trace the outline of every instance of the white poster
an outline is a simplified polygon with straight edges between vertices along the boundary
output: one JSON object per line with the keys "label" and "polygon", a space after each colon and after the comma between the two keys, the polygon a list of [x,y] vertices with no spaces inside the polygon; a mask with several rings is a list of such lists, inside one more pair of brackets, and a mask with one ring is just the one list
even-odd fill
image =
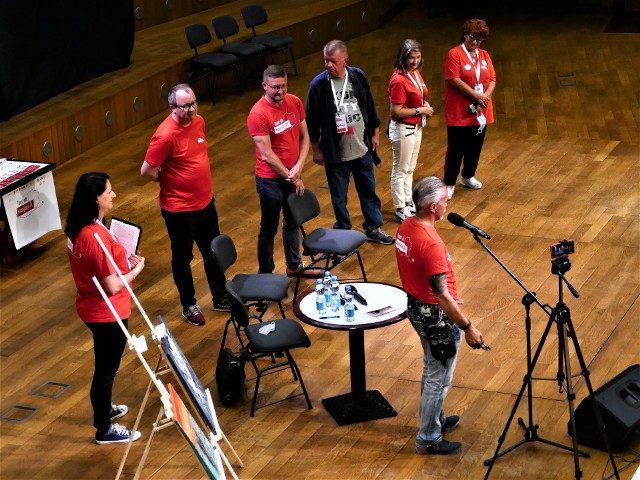
{"label": "white poster", "polygon": [[52,172],[48,172],[5,195],[2,198],[16,249],[19,249],[51,231],[62,228]]}

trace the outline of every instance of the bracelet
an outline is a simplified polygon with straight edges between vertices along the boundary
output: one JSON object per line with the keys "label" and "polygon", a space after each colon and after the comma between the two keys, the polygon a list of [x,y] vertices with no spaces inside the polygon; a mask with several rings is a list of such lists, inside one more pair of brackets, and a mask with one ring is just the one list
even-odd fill
{"label": "bracelet", "polygon": [[459,326],[460,329],[464,331],[468,330],[471,326],[472,324],[470,320],[469,319],[467,324],[463,326]]}

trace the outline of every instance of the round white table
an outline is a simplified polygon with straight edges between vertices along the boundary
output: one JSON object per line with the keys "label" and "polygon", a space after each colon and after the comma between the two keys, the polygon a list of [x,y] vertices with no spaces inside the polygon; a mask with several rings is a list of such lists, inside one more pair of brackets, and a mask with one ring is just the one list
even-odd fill
{"label": "round white table", "polygon": [[[368,302],[366,306],[354,299],[354,303],[357,307],[354,320],[350,322],[346,320],[342,306],[338,312],[332,312],[329,307],[324,315],[318,314],[315,303],[315,291],[310,291],[299,297],[293,307],[294,313],[302,322],[321,328],[335,330],[348,330],[349,336],[351,392],[322,400],[323,404],[339,425],[343,425],[388,417],[396,416],[397,412],[393,408],[378,390],[366,390],[366,381],[364,335],[365,330],[387,326],[406,318],[407,295],[401,288],[389,284],[369,282],[365,283],[348,283],[340,287],[342,296],[346,285],[354,285],[361,296]],[[375,310],[388,309],[385,313],[374,315]]]}

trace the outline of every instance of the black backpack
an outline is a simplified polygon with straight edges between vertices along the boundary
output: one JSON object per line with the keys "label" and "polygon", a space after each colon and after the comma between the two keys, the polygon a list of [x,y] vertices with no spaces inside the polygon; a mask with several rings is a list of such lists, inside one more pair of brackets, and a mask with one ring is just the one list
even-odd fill
{"label": "black backpack", "polygon": [[216,372],[216,382],[219,395],[223,405],[227,407],[235,406],[238,402],[242,393],[245,378],[244,367],[244,362],[238,357],[234,355],[233,351],[229,348],[225,348],[220,351],[217,363]]}

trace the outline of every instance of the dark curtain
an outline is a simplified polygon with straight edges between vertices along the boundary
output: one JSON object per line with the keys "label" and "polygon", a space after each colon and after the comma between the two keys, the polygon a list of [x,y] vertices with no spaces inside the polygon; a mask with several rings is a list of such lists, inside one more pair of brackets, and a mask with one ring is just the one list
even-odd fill
{"label": "dark curtain", "polygon": [[132,0],[0,0],[0,121],[5,121],[13,116],[34,106],[83,82],[129,65],[135,37],[135,23]]}

